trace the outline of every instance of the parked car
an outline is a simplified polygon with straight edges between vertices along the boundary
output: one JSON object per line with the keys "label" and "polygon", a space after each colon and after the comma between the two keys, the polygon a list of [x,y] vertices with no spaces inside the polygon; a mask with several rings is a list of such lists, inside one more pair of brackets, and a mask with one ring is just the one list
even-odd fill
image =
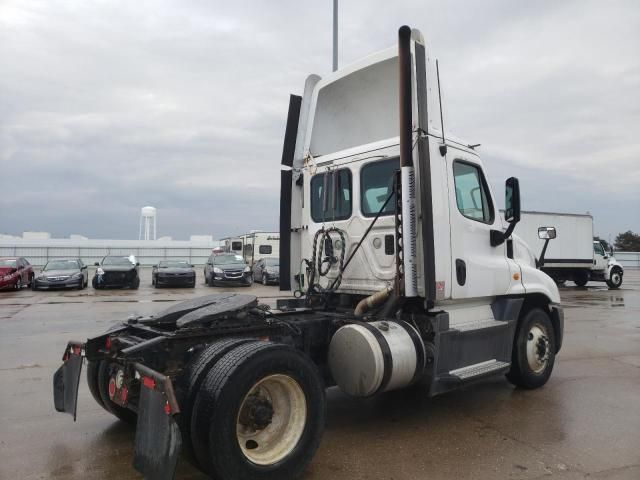
{"label": "parked car", "polygon": [[34,290],[42,289],[65,288],[73,288],[84,289],[88,284],[88,269],[81,259],[77,258],[75,259],[62,259],[50,260],[43,268],[40,274],[36,276],[32,284]]}
{"label": "parked car", "polygon": [[25,258],[21,257],[6,257],[4,258],[0,258],[0,289],[13,289],[20,290],[25,285],[30,286],[34,277],[33,268]]}
{"label": "parked car", "polygon": [[193,266],[186,261],[164,260],[153,266],[152,273],[152,284],[154,287],[165,286],[180,286],[195,287],[196,279],[196,273]]}
{"label": "parked car", "polygon": [[221,284],[231,284],[249,286],[253,283],[251,269],[245,262],[241,255],[232,253],[224,253],[220,254],[211,254],[204,269],[205,283],[211,286],[215,286]]}
{"label": "parked car", "polygon": [[92,285],[94,289],[121,287],[128,287],[134,289],[138,289],[140,282],[138,271],[139,264],[133,255],[129,256],[113,256],[109,255],[104,257],[100,263],[96,262],[95,265],[97,267],[96,272],[92,280]]}
{"label": "parked car", "polygon": [[260,282],[264,285],[267,285],[271,283],[278,284],[279,282],[279,258],[270,257],[268,258],[262,258],[255,262],[253,269],[253,280],[256,282]]}

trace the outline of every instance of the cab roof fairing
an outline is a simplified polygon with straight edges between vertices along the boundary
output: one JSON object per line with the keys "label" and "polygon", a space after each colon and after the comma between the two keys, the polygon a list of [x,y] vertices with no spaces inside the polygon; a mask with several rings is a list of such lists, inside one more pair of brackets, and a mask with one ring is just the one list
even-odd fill
{"label": "cab roof fairing", "polygon": [[[306,80],[298,128],[293,166],[295,171],[302,169],[306,158],[324,156],[324,159],[354,155],[362,151],[384,148],[398,143],[398,82],[397,47],[392,47],[368,56],[322,78],[317,75],[310,75]],[[425,45],[426,59],[428,126],[428,134],[442,138],[442,130],[435,60]],[[412,54],[415,55],[415,41],[422,42],[422,36],[418,30],[412,30]],[[464,148],[469,144],[446,133],[444,138]],[[416,97],[414,77],[414,102]],[[472,149],[465,148],[470,153],[474,153]]]}

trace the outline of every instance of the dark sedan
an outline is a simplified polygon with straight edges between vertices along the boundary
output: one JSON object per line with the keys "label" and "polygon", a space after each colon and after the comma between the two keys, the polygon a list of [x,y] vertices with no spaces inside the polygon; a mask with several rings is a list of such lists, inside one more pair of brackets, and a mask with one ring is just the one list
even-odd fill
{"label": "dark sedan", "polygon": [[119,288],[128,287],[132,289],[138,289],[140,282],[138,271],[139,264],[136,260],[134,256],[105,256],[100,263],[95,263],[97,269],[92,281],[92,285],[94,289],[107,288]]}
{"label": "dark sedan", "polygon": [[195,287],[196,279],[196,273],[192,265],[185,261],[174,261],[168,260],[166,261],[161,261],[156,265],[153,266],[152,273],[152,284],[155,288],[162,286],[176,286]]}
{"label": "dark sedan", "polygon": [[269,257],[271,258],[262,258],[255,262],[253,268],[253,278],[255,282],[260,282],[264,285],[273,284],[279,284],[279,258]]}
{"label": "dark sedan", "polygon": [[245,262],[241,255],[230,253],[225,253],[221,254],[211,254],[204,269],[205,281],[208,285],[213,286],[224,284],[249,286],[253,283],[251,269]]}
{"label": "dark sedan", "polygon": [[32,286],[34,290],[44,289],[71,288],[84,289],[88,284],[88,270],[86,265],[79,259],[58,259],[54,260],[50,260],[44,267],[39,275],[35,277]]}

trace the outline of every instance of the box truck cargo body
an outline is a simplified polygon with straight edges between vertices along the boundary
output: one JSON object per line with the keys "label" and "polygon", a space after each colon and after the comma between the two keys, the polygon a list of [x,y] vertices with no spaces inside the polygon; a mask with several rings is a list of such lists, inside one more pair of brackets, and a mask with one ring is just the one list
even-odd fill
{"label": "box truck cargo body", "polygon": [[612,252],[606,250],[599,241],[594,241],[593,224],[593,217],[588,214],[580,214],[522,211],[521,220],[514,233],[527,244],[534,253],[539,263],[545,240],[538,237],[538,229],[542,227],[554,227],[556,232],[556,238],[548,243],[541,268],[557,282],[573,281],[579,286],[584,286],[589,281],[599,281],[606,282],[610,288],[618,288],[622,282],[623,268],[615,259]]}

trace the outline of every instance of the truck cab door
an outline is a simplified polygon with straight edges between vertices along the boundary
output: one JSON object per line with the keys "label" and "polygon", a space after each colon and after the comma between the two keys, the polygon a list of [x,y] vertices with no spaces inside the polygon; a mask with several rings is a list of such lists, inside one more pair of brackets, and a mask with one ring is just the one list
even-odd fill
{"label": "truck cab door", "polygon": [[602,244],[598,242],[594,242],[593,245],[594,249],[594,253],[593,270],[601,272],[606,271],[608,264],[608,255],[606,255]]}
{"label": "truck cab door", "polygon": [[511,274],[508,260],[506,256],[506,242],[496,247],[490,245],[490,230],[503,230],[501,221],[480,163],[476,156],[450,149],[447,155],[447,163],[449,170],[450,219],[452,263],[452,299],[490,297],[507,293],[511,282]]}

